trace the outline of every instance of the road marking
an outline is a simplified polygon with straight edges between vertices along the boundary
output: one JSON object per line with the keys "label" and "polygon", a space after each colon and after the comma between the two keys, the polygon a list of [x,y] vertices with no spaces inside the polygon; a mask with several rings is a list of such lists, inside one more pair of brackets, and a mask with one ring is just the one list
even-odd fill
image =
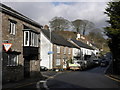
{"label": "road marking", "polygon": [[41,81],[37,82],[36,86],[38,90],[40,87],[40,82]]}
{"label": "road marking", "polygon": [[120,82],[120,80],[114,78],[107,75],[104,75],[107,77],[115,81]]}
{"label": "road marking", "polygon": [[44,81],[38,81],[36,85],[37,89],[40,90],[40,82],[44,83],[43,84],[43,86],[46,90],[50,90],[49,89],[47,85],[47,81],[50,79],[52,79],[56,76],[64,72],[59,72],[54,75],[52,76],[43,75],[43,76],[47,76],[48,78]]}
{"label": "road marking", "polygon": [[[23,84],[13,88],[14,89],[20,88],[23,87],[34,84],[37,82],[32,82],[34,83],[31,83],[23,85]],[[13,90],[11,89],[6,89],[9,90]]]}
{"label": "road marking", "polygon": [[19,86],[18,86],[14,88],[18,88],[30,85],[35,84],[37,82],[32,82],[34,83],[31,83]]}
{"label": "road marking", "polygon": [[43,84],[43,85],[46,90],[50,90],[49,89],[47,85],[47,79]]}
{"label": "road marking", "polygon": [[41,75],[47,78],[50,76],[47,75]]}
{"label": "road marking", "polygon": [[55,77],[51,76],[48,78],[52,78],[51,79]]}

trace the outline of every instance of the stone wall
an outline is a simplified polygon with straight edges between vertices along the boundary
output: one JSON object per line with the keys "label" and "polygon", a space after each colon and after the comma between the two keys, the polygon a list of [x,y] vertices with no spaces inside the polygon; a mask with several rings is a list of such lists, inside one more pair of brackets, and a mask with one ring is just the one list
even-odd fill
{"label": "stone wall", "polygon": [[[39,32],[40,30],[40,29],[29,24],[18,19],[8,15],[4,13],[2,13],[2,40],[3,44],[7,39],[8,41],[8,43],[12,43],[11,51],[20,52],[20,53],[18,57],[19,63],[18,61],[19,65],[17,66],[7,66],[8,62],[8,53],[3,50],[3,55],[2,70],[2,76],[3,82],[13,81],[20,80],[24,78],[24,65],[23,50],[23,32],[22,30],[24,29],[23,25],[25,25],[29,27],[34,29],[35,30]],[[34,73],[34,70],[36,74],[36,72],[40,73],[40,62],[38,59],[37,61],[35,60],[32,61],[34,62],[30,61],[31,69],[30,67],[31,72],[31,76],[32,76],[36,75]],[[17,22],[16,25],[16,33],[15,35],[11,35],[9,32],[10,27],[9,23],[9,19],[11,19]],[[37,63],[32,63],[35,62]]]}
{"label": "stone wall", "polygon": [[[53,47],[53,53],[54,51],[53,58],[53,68],[57,68],[57,67],[63,69],[64,67],[63,68],[64,60],[66,61],[72,59],[73,55],[72,54],[72,48],[62,46],[58,46],[60,47],[60,53],[57,53],[57,45],[54,44]],[[56,67],[56,59],[60,59],[60,66],[58,67],[59,66]],[[64,50],[66,47],[66,53],[64,55]],[[68,52],[69,50],[67,49],[70,49],[70,53]]]}

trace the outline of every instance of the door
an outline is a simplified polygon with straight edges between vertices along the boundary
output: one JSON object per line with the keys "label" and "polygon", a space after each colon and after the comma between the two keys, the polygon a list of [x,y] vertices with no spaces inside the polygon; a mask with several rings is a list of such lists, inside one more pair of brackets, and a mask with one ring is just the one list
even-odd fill
{"label": "door", "polygon": [[30,60],[26,58],[25,57],[24,64],[24,76],[25,78],[29,78],[30,76]]}

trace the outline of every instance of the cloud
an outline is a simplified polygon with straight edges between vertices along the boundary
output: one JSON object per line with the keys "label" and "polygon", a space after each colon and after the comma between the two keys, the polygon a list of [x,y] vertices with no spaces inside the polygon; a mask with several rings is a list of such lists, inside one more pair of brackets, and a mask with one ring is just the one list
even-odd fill
{"label": "cloud", "polygon": [[107,25],[108,24],[104,21],[106,21],[107,17],[104,13],[105,8],[106,6],[106,2],[82,2],[66,3],[62,3],[58,2],[60,3],[46,2],[6,2],[5,4],[9,6],[28,17],[38,22],[42,25],[48,24],[51,19],[56,16],[58,16],[62,17],[71,21],[78,19],[81,19],[88,20],[96,24],[96,26],[100,28]]}

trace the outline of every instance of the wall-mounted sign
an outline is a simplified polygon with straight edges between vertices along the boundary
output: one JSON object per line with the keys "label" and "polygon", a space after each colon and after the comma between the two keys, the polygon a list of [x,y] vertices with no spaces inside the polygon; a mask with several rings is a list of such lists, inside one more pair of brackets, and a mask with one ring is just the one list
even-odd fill
{"label": "wall-mounted sign", "polygon": [[48,51],[48,55],[53,54],[55,52],[51,51]]}
{"label": "wall-mounted sign", "polygon": [[12,44],[13,43],[3,43],[4,48],[6,52],[11,48]]}

